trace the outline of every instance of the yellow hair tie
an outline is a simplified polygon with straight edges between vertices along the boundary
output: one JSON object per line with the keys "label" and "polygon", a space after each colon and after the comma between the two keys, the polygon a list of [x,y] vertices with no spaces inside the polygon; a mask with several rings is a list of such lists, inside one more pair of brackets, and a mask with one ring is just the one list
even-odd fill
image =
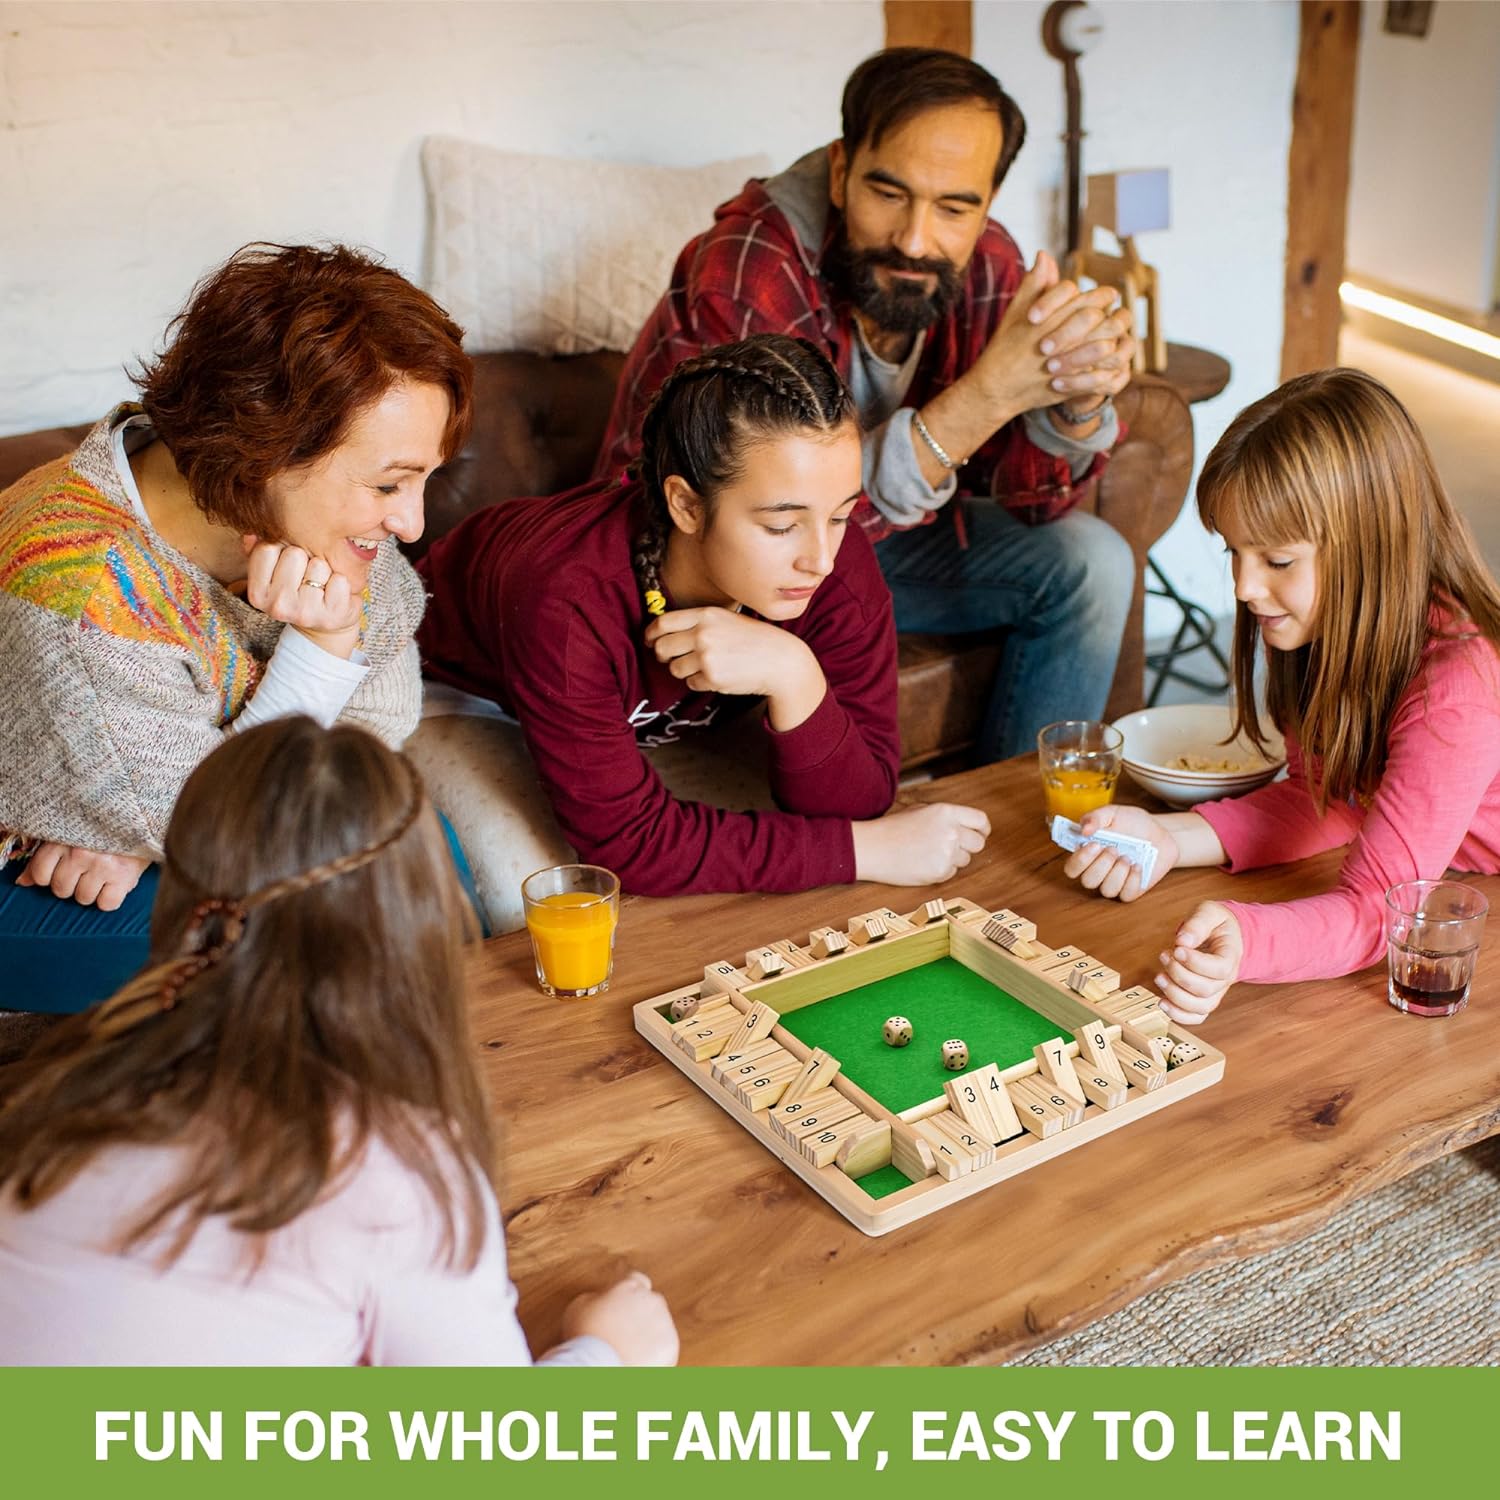
{"label": "yellow hair tie", "polygon": [[645,591],[645,603],[648,613],[653,616],[662,616],[666,610],[666,602],[663,593],[655,588]]}

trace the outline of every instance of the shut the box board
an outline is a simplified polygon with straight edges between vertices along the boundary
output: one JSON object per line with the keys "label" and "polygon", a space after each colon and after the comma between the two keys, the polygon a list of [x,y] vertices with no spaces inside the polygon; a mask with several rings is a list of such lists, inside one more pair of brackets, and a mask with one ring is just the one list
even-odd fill
{"label": "shut the box board", "polygon": [[1121,987],[1120,976],[1099,958],[1070,946],[1050,948],[1039,940],[1034,924],[1011,910],[991,912],[961,897],[947,896],[903,917],[887,907],[855,918],[844,927],[817,927],[802,944],[782,939],[748,951],[743,966],[724,959],[707,965],[702,979],[636,1005],[635,1026],[671,1062],[865,1234],[879,1235],[959,1200],[1206,1088],[1223,1077],[1224,1055],[1171,1023],[1147,988]]}

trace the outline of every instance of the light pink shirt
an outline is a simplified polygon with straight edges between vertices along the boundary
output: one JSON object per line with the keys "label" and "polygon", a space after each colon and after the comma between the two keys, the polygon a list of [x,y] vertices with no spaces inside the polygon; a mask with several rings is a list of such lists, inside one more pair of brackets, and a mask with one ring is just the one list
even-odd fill
{"label": "light pink shirt", "polygon": [[[163,1237],[121,1256],[110,1243],[174,1178],[182,1160],[174,1147],[116,1147],[100,1153],[72,1183],[37,1208],[22,1212],[9,1192],[0,1192],[0,1365],[525,1365],[533,1361],[516,1315],[516,1292],[507,1275],[504,1237],[493,1196],[485,1189],[486,1245],[473,1270],[449,1270],[439,1261],[440,1220],[426,1189],[382,1143],[372,1142],[362,1163],[332,1194],[269,1238],[266,1258],[258,1270],[246,1259],[247,1240],[218,1217],[205,1221],[180,1259],[164,1270],[154,1263]],[[560,1345],[541,1364],[618,1364],[612,1347],[588,1336]]]}
{"label": "light pink shirt", "polygon": [[1237,871],[1303,859],[1348,844],[1349,848],[1333,891],[1276,905],[1229,902],[1244,934],[1245,952],[1240,978],[1255,983],[1335,977],[1363,968],[1384,957],[1383,896],[1392,885],[1408,880],[1441,878],[1447,869],[1489,874],[1500,873],[1500,658],[1488,640],[1470,638],[1459,641],[1430,640],[1417,676],[1398,702],[1391,729],[1386,769],[1369,807],[1330,803],[1321,819],[1315,810],[1299,746],[1288,740],[1288,777],[1242,797],[1200,805],[1195,809],[1212,825],[1226,852],[1228,870]]}

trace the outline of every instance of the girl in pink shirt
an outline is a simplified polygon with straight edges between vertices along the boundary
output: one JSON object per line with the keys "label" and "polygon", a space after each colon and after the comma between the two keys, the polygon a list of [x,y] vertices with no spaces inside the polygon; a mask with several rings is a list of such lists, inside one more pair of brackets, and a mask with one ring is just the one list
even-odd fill
{"label": "girl in pink shirt", "polygon": [[[361,729],[285,717],[230,738],[188,778],[168,826],[149,966],[113,998],[60,1024],[27,1059],[0,1074],[0,1364],[529,1364],[532,1359],[516,1317],[496,1199],[489,1111],[470,1054],[463,1001],[468,911],[439,824],[410,762]],[[572,1364],[673,1363],[678,1343],[669,1312],[637,1271],[605,1292],[576,1299],[564,1317],[565,1340],[543,1362]]]}
{"label": "girl in pink shirt", "polygon": [[[1176,865],[1224,864],[1231,872],[1291,861],[1348,846],[1333,890],[1285,903],[1203,902],[1178,929],[1156,980],[1167,1013],[1188,1025],[1205,1019],[1233,981],[1276,982],[1338,976],[1365,967],[1384,955],[1383,893],[1398,882],[1441,877],[1447,869],[1500,874],[1500,590],[1444,491],[1425,443],[1407,411],[1384,386],[1358,370],[1335,369],[1298,377],[1240,413],[1208,457],[1196,491],[1201,520],[1222,535],[1233,562],[1237,602],[1233,660],[1239,727],[1263,744],[1254,715],[1257,643],[1264,646],[1267,710],[1288,743],[1288,777],[1247,795],[1164,816],[1121,805],[1103,809],[1082,820],[1085,834],[1108,827],[1151,840],[1159,849],[1152,885]],[[1086,887],[1128,902],[1143,893],[1135,867],[1088,843],[1064,867]]]}

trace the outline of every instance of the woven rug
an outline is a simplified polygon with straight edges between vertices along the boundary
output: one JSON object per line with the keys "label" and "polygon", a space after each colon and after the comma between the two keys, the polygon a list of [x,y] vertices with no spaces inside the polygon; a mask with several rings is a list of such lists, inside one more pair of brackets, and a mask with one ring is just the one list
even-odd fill
{"label": "woven rug", "polygon": [[1500,1361],[1500,1136],[1423,1168],[1345,1208],[1312,1234],[1278,1251],[1199,1272],[1013,1362],[1017,1366],[1232,1365],[1281,1366],[1360,1366],[1492,1365]]}

